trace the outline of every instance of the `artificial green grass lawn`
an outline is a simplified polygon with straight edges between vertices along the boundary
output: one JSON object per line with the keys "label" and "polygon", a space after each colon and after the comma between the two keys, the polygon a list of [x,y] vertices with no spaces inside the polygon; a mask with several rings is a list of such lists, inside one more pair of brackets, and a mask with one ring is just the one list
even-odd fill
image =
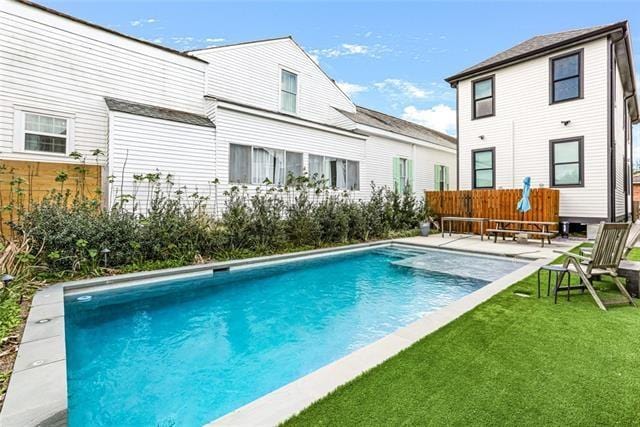
{"label": "artificial green grass lawn", "polygon": [[[521,425],[640,425],[640,310],[628,306],[610,307],[606,313],[598,309],[588,292],[583,295],[574,290],[569,303],[565,293],[560,294],[557,305],[553,305],[553,297],[546,297],[546,275],[542,274],[544,288],[541,299],[536,298],[536,275],[528,277],[377,367],[350,382],[288,421],[286,425]],[[604,297],[617,295],[610,282],[597,282],[596,287]],[[513,295],[516,290],[531,292],[530,299]],[[640,259],[640,250],[634,249],[630,258]]]}

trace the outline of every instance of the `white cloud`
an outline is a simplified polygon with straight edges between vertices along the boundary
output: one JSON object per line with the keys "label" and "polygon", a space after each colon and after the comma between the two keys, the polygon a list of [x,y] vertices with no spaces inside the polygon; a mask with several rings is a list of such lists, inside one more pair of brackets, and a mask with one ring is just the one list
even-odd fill
{"label": "white cloud", "polygon": [[134,27],[137,27],[142,26],[145,24],[151,24],[156,23],[159,21],[155,18],[145,18],[143,19],[139,19],[131,21],[130,20],[130,25]]}
{"label": "white cloud", "polygon": [[391,94],[392,97],[397,97],[399,96],[411,99],[426,99],[431,96],[434,92],[420,87],[414,83],[400,79],[388,78],[381,82],[374,83],[374,86],[381,91]]}
{"label": "white cloud", "polygon": [[338,82],[336,83],[344,93],[350,97],[359,93],[364,92],[368,90],[369,89],[365,86],[357,84],[345,82]]}
{"label": "white cloud", "polygon": [[402,118],[451,135],[455,135],[456,131],[456,114],[455,110],[448,106],[443,104],[439,104],[428,109],[419,109],[414,106],[409,106],[405,108],[403,113]]}
{"label": "white cloud", "polygon": [[224,42],[225,40],[225,38],[221,38],[220,37],[216,38],[207,38],[206,37],[205,42],[210,43],[217,43]]}
{"label": "white cloud", "polygon": [[371,46],[360,44],[344,43],[334,48],[316,49],[310,50],[309,53],[312,56],[318,57],[334,58],[346,56],[360,55],[375,58],[380,58],[382,53],[388,52],[392,51],[388,47],[378,44]]}

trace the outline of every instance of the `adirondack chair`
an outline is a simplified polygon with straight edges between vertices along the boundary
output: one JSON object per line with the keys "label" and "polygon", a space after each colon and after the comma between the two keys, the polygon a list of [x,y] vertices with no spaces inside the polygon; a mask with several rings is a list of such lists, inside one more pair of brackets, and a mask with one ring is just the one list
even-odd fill
{"label": "adirondack chair", "polygon": [[[632,224],[627,238],[623,252],[622,258],[625,259],[633,248],[636,243],[640,237],[640,219]],[[593,246],[587,247],[580,248],[581,255],[585,256],[590,257],[593,250]]]}
{"label": "adirondack chair", "polygon": [[604,303],[597,294],[590,280],[603,276],[610,276],[628,303],[634,306],[637,306],[618,277],[617,270],[624,251],[631,224],[621,223],[601,223],[596,236],[592,252],[589,257],[568,252],[560,252],[567,256],[563,266],[570,271],[578,274],[583,284],[592,296],[599,308],[606,311],[606,305],[613,305]]}

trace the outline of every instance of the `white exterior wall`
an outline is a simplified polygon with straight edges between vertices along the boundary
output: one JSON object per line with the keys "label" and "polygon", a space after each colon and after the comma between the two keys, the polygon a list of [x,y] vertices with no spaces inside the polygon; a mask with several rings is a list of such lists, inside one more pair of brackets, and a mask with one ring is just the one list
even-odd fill
{"label": "white exterior wall", "polygon": [[[308,172],[308,155],[312,154],[328,156],[360,162],[360,191],[353,192],[353,197],[357,199],[366,197],[364,178],[369,167],[365,159],[365,138],[359,135],[347,136],[269,118],[254,115],[219,107],[216,112],[217,122],[217,130],[216,176],[221,181],[220,191],[224,191],[237,184],[229,184],[229,144],[235,144],[280,149],[303,153],[303,169]],[[249,189],[254,189],[255,185],[248,185]]]}
{"label": "white exterior wall", "polygon": [[107,150],[108,110],[102,97],[106,96],[196,113],[203,114],[204,72],[207,64],[131,40],[13,1],[0,0],[0,130],[0,155],[6,159],[62,162],[69,161],[68,156],[60,155],[24,153],[14,149],[14,115],[16,108],[68,115],[72,117],[75,130],[75,150],[87,155],[94,149]]}
{"label": "white exterior wall", "polygon": [[630,139],[630,135],[626,133],[625,113],[626,105],[624,98],[622,83],[618,68],[616,63],[615,72],[615,100],[613,113],[614,117],[613,135],[615,144],[615,214],[617,219],[624,219],[625,211],[625,205],[629,213],[631,210],[631,188],[626,188],[629,194],[625,194],[625,167],[627,167],[627,162],[625,156],[625,147],[627,155],[631,154]]}
{"label": "white exterior wall", "polygon": [[444,165],[449,167],[449,175],[450,189],[455,189],[456,169],[456,156],[454,150],[442,150],[425,147],[421,145],[403,142],[380,136],[373,135],[367,139],[366,146],[367,176],[362,178],[362,183],[366,184],[368,190],[371,180],[378,186],[386,186],[393,189],[393,158],[400,157],[413,160],[414,179],[413,188],[418,197],[424,197],[424,191],[435,190],[434,165]]}
{"label": "white exterior wall", "polygon": [[[549,105],[549,57],[563,53],[557,52],[495,71],[495,116],[472,120],[471,81],[481,77],[460,81],[458,88],[460,189],[470,189],[472,185],[471,152],[475,149],[495,147],[496,159],[496,188],[520,188],[523,177],[530,176],[533,188],[550,185],[549,140],[584,136],[584,188],[562,188],[560,192],[560,217],[577,217],[606,218],[608,214],[607,199],[607,178],[608,174],[607,153],[607,39],[603,38],[566,50],[566,53],[584,47],[584,99]],[[560,121],[571,120],[569,126],[564,126]]]}
{"label": "white exterior wall", "polygon": [[280,92],[281,68],[286,69],[298,75],[297,117],[327,124],[344,125],[344,116],[335,110],[332,106],[346,111],[355,112],[355,106],[306,54],[291,40],[287,38],[276,40],[209,49],[192,52],[194,56],[202,58],[210,63],[207,75],[207,93],[212,96],[273,111],[280,111]]}
{"label": "white exterior wall", "polygon": [[[204,196],[209,196],[212,189],[211,182],[216,177],[215,144],[215,128],[199,126],[111,111],[109,131],[109,161],[108,175],[112,177],[113,183],[109,185],[107,197],[110,206],[119,201],[123,194],[136,197],[140,210],[145,211],[149,190],[147,182],[137,184],[132,176],[158,172],[162,174],[161,182],[165,182],[167,175],[171,173],[173,183],[172,192],[181,189],[185,191],[185,196],[197,192]],[[128,209],[132,208],[132,202],[125,205]],[[166,190],[170,187],[163,185]]]}

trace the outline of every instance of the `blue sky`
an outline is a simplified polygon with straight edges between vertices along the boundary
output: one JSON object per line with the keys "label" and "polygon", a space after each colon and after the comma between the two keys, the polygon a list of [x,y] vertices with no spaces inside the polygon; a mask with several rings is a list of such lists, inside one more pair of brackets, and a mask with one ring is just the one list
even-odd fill
{"label": "blue sky", "polygon": [[[186,1],[67,1],[45,0],[43,4],[128,34],[181,50],[287,35],[292,35],[349,94],[355,103],[422,123],[455,134],[455,92],[444,82],[444,78],[534,35],[629,20],[636,47],[635,62],[640,65],[640,5],[631,1],[623,2],[533,2],[511,1],[489,2],[399,2],[365,1],[349,2],[327,1],[323,2],[293,1],[281,2],[259,1],[254,2]],[[635,153],[640,154],[640,126],[634,128]]]}

